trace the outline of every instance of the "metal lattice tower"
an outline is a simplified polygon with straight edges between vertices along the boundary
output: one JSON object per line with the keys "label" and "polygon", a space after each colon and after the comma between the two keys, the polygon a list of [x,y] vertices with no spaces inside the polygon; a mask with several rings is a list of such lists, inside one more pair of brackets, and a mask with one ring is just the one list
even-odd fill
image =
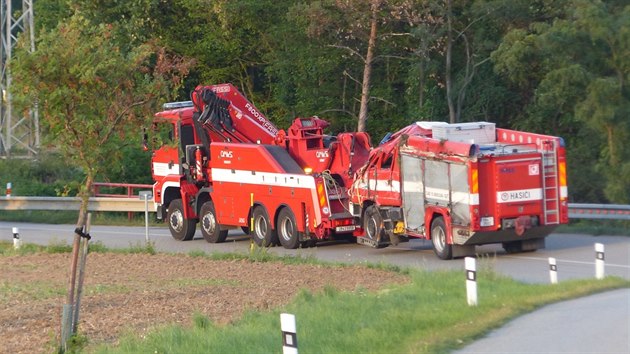
{"label": "metal lattice tower", "polygon": [[10,92],[11,82],[10,63],[13,49],[16,43],[18,34],[23,32],[30,36],[30,43],[31,51],[35,50],[35,35],[33,12],[33,0],[22,0],[19,8],[20,0],[0,0],[1,4],[0,13],[1,21],[0,30],[1,34],[0,55],[1,86],[0,109],[0,158],[35,156],[38,152],[40,143],[39,120],[36,106],[25,116],[18,116],[12,109],[12,101]]}

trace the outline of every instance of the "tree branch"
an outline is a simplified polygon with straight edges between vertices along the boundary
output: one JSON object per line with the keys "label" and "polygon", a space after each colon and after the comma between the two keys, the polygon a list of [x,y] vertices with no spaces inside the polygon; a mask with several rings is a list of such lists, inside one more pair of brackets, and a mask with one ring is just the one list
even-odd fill
{"label": "tree branch", "polygon": [[109,125],[108,131],[104,134],[103,138],[99,141],[100,144],[104,144],[111,136],[116,126],[125,115],[132,109],[138,106],[144,105],[150,101],[150,99],[145,99],[140,101],[131,104],[123,109],[123,111],[118,114],[115,118],[111,125]]}
{"label": "tree branch", "polygon": [[370,100],[374,100],[383,102],[392,106],[394,107],[398,106],[396,104],[385,99],[380,97],[371,96],[370,99]]}
{"label": "tree branch", "polygon": [[344,69],[344,70],[343,74],[348,77],[357,84],[360,85],[361,85],[361,82],[356,79],[351,75],[347,72],[348,71]]}
{"label": "tree branch", "polygon": [[347,50],[348,51],[352,54],[350,55],[354,55],[358,56],[364,63],[366,61],[365,57],[364,57],[359,53],[355,50],[347,46],[335,45],[328,45],[326,46],[330,47]]}

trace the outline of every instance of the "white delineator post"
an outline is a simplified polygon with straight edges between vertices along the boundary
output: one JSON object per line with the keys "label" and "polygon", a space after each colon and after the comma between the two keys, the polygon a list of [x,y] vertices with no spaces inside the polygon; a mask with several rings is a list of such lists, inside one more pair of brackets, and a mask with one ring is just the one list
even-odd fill
{"label": "white delineator post", "polygon": [[558,282],[556,259],[552,257],[549,257],[549,270],[550,280],[551,284],[557,284]]}
{"label": "white delineator post", "polygon": [[6,185],[6,196],[7,198],[11,197],[12,191],[12,183],[10,182],[9,181]]}
{"label": "white delineator post", "polygon": [[476,306],[478,301],[477,300],[477,295],[476,272],[476,259],[472,257],[466,257],[465,260],[466,278],[467,300],[469,306]]}
{"label": "white delineator post", "polygon": [[605,275],[605,262],[604,245],[600,243],[596,243],[595,246],[596,259],[595,262],[595,271],[596,279],[603,279]]}
{"label": "white delineator post", "polygon": [[148,244],[149,240],[149,218],[148,201],[153,198],[153,192],[151,191],[140,191],[139,194],[140,195],[140,199],[144,200],[145,204],[145,240]]}
{"label": "white delineator post", "polygon": [[17,227],[13,227],[12,229],[13,237],[13,241],[14,249],[18,250],[21,246],[21,240],[19,234],[19,230]]}
{"label": "white delineator post", "polygon": [[280,316],[281,324],[281,328],[283,339],[283,354],[298,354],[297,343],[296,324],[295,315],[291,314],[282,313]]}

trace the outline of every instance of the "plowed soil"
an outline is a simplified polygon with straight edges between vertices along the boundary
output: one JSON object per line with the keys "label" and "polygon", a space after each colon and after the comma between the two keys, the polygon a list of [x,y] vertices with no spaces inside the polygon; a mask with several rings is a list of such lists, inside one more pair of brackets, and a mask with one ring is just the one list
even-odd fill
{"label": "plowed soil", "polygon": [[[245,310],[274,308],[286,304],[303,288],[317,293],[327,286],[349,291],[361,288],[374,291],[387,284],[405,282],[406,277],[385,271],[360,267],[336,268],[313,265],[289,265],[273,262],[251,262],[246,260],[218,261],[184,255],[89,253],[80,312],[79,331],[89,339],[90,343],[115,342],[122,332],[130,330],[141,336],[153,327],[170,323],[192,325],[193,313],[202,313],[217,323],[224,324],[239,318]],[[53,352],[60,332],[62,307],[66,300],[70,269],[70,254],[36,254],[29,256],[0,256],[0,353],[24,353]]]}

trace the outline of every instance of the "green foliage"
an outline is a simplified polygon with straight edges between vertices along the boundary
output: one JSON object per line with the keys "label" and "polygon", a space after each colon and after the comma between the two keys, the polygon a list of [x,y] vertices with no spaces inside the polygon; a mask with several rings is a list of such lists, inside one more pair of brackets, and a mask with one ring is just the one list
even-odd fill
{"label": "green foliage", "polygon": [[9,159],[5,160],[0,163],[0,177],[1,187],[3,192],[7,182],[12,182],[12,195],[19,196],[63,196],[76,194],[79,182],[83,179],[83,174],[79,168],[71,166],[58,153],[42,152],[36,160],[22,159]]}
{"label": "green foliage", "polygon": [[630,147],[625,143],[630,136],[630,129],[627,118],[630,108],[630,91],[627,84],[630,73],[627,57],[630,53],[630,6],[619,2],[609,2],[573,0],[557,18],[530,23],[528,28],[515,29],[506,34],[502,42],[492,56],[497,71],[506,77],[523,92],[525,108],[515,122],[515,127],[544,132],[549,132],[566,137],[568,149],[571,199],[578,201],[628,203],[630,199],[630,179],[626,176],[630,168],[627,162],[630,158]]}
{"label": "green foliage", "polygon": [[178,83],[181,75],[187,70],[186,64],[169,57],[164,51],[149,45],[138,45],[126,51],[116,45],[114,29],[107,25],[92,25],[80,12],[76,12],[66,21],[59,23],[55,29],[41,32],[38,37],[38,50],[31,53],[26,40],[20,40],[11,69],[13,77],[12,93],[16,107],[26,109],[34,102],[38,102],[42,126],[47,133],[48,140],[56,145],[69,163],[80,167],[86,176],[84,187],[78,192],[82,198],[79,223],[83,222],[91,184],[100,171],[106,170],[117,163],[120,156],[119,152],[128,132],[141,125],[155,108],[158,99],[168,97],[170,89]]}
{"label": "green foliage", "polygon": [[[441,1],[384,1],[374,15],[380,18],[370,83],[367,128],[376,144],[387,131],[394,131],[416,120],[446,120],[450,117],[446,96],[447,69],[445,64],[448,34],[452,37],[451,96],[460,121],[488,120],[500,126],[562,136],[567,143],[570,200],[578,202],[628,202],[630,177],[627,118],[629,109],[628,73],[630,8],[625,1],[556,0],[552,1],[508,0]],[[165,1],[45,0],[35,2],[38,28],[54,35],[59,28],[71,26],[81,17],[82,33],[90,38],[66,44],[82,57],[74,61],[65,52],[48,50],[53,41],[40,40],[38,47],[48,52],[43,68],[59,67],[58,72],[81,72],[84,82],[107,76],[95,75],[112,66],[119,54],[131,62],[134,53],[140,53],[148,42],[165,47],[167,53],[195,59],[189,77],[170,91],[178,94],[177,99],[184,100],[195,85],[232,82],[280,128],[287,128],[295,117],[317,115],[331,122],[329,133],[356,130],[372,1],[362,0],[340,2],[327,0],[290,1],[250,0],[229,1],[183,0]],[[121,149],[104,149],[112,160],[100,178],[117,182],[149,183],[148,155],[138,151],[140,133],[135,122],[109,140]],[[111,103],[110,91],[96,85],[88,85],[103,95],[73,102]],[[121,69],[110,81],[147,74],[141,70],[132,75]],[[115,54],[113,58],[98,57],[100,49]],[[62,85],[72,92],[71,81]],[[153,63],[159,56],[150,56]]]}
{"label": "green foliage", "polygon": [[199,313],[193,315],[194,327],[168,326],[148,334],[144,340],[129,334],[116,346],[103,346],[95,351],[100,353],[135,352],[202,352],[213,353],[236,352],[277,352],[282,345],[278,335],[270,335],[269,328],[280,328],[279,317],[280,312],[296,314],[300,352],[353,353],[376,352],[447,352],[462,346],[512,318],[546,304],[613,288],[628,286],[628,282],[617,278],[607,278],[602,281],[569,281],[554,285],[541,285],[523,284],[494,274],[488,275],[480,268],[478,283],[480,304],[476,307],[467,306],[461,272],[412,272],[411,283],[388,287],[375,292],[358,289],[352,292],[342,292],[328,286],[319,294],[304,290],[287,306],[267,312],[248,312],[240,320],[228,325],[216,325]]}

